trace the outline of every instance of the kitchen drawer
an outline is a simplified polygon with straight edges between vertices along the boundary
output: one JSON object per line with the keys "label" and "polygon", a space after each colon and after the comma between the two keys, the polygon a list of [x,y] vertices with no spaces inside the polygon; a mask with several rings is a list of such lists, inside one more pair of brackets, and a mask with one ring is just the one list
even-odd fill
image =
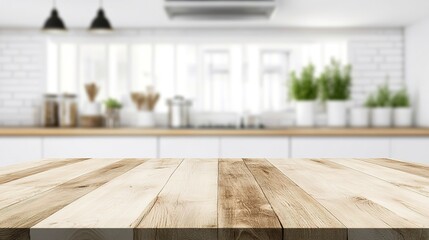
{"label": "kitchen drawer", "polygon": [[47,137],[43,139],[44,157],[47,158],[84,158],[86,157],[91,158],[153,158],[157,157],[157,142],[156,137]]}
{"label": "kitchen drawer", "polygon": [[243,158],[247,157],[250,158],[285,158],[289,157],[289,139],[286,137],[222,137],[220,142],[221,146],[221,157],[228,158]]}
{"label": "kitchen drawer", "polygon": [[291,156],[294,158],[382,158],[390,156],[390,141],[388,138],[368,137],[291,137]]}
{"label": "kitchen drawer", "polygon": [[160,153],[160,158],[215,158],[219,157],[219,145],[220,137],[160,137],[159,143]]}
{"label": "kitchen drawer", "polygon": [[391,157],[398,160],[412,162],[424,163],[429,164],[429,138],[421,137],[413,137],[409,138],[393,138],[391,141]]}
{"label": "kitchen drawer", "polygon": [[0,140],[0,166],[12,165],[15,164],[27,161],[31,161],[40,160],[42,157],[42,141],[40,137],[2,137]]}

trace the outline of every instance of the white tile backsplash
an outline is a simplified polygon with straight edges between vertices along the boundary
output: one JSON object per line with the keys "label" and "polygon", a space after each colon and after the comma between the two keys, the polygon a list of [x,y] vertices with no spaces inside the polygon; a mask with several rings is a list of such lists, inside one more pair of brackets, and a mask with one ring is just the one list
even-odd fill
{"label": "white tile backsplash", "polygon": [[39,124],[41,103],[41,97],[44,90],[46,66],[45,55],[46,40],[44,36],[34,36],[34,33],[28,34],[22,33],[16,34],[4,33],[0,33],[0,126],[33,126]]}
{"label": "white tile backsplash", "polygon": [[386,82],[386,77],[389,76],[389,81],[388,83],[391,88],[396,90],[404,86],[404,38],[402,30],[381,31],[365,38],[361,36],[349,40],[349,61],[353,66],[353,83],[352,98],[356,104],[361,104],[365,101],[368,94],[376,89],[378,85],[382,84]]}

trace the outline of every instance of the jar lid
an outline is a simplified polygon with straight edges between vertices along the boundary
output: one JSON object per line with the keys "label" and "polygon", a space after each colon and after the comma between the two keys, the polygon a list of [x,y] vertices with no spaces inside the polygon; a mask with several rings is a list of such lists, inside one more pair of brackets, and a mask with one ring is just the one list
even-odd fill
{"label": "jar lid", "polygon": [[60,96],[63,98],[76,98],[77,96],[78,95],[74,94],[65,93]]}
{"label": "jar lid", "polygon": [[49,94],[44,94],[44,98],[56,98],[59,96],[56,94],[47,93]]}
{"label": "jar lid", "polygon": [[170,104],[186,105],[191,105],[193,101],[185,99],[183,96],[176,96],[172,98],[167,100],[167,104],[172,105]]}

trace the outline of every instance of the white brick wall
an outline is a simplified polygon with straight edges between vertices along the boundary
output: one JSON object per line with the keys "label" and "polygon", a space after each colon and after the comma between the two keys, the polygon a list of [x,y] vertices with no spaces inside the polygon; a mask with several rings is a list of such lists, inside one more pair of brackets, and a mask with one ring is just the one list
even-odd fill
{"label": "white brick wall", "polygon": [[360,104],[364,103],[369,93],[376,90],[377,86],[386,82],[386,77],[389,76],[389,85],[392,90],[397,90],[404,86],[404,39],[402,30],[380,30],[368,35],[351,37],[349,40],[349,60],[353,67],[353,79],[352,98],[356,104]]}
{"label": "white brick wall", "polygon": [[0,32],[0,126],[33,126],[39,124],[41,98],[44,89],[46,61],[45,60],[45,50],[46,42],[43,36],[31,34],[15,33],[4,33]]}
{"label": "white brick wall", "polygon": [[[21,31],[17,33],[4,32],[0,31],[0,126],[25,125],[35,125],[39,124],[42,97],[46,81],[46,42],[47,37],[40,33]],[[326,38],[343,38],[348,41],[349,51],[349,61],[354,67],[353,75],[354,79],[352,93],[352,98],[356,104],[363,104],[369,92],[374,91],[378,85],[384,83],[386,76],[390,76],[389,84],[393,90],[404,86],[404,34],[402,30],[367,30],[329,31],[323,32],[319,30],[313,33],[305,32],[294,32],[292,37],[287,35],[289,31],[276,31],[272,34],[265,37],[270,38],[284,38],[283,42],[293,39],[298,39],[306,41],[322,35]],[[139,33],[133,37],[140,38]],[[200,35],[196,33],[196,38]]]}

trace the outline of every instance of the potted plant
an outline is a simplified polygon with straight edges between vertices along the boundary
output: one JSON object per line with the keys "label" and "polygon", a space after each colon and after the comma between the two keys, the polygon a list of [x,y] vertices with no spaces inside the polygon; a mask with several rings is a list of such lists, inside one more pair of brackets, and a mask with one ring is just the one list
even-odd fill
{"label": "potted plant", "polygon": [[391,97],[391,93],[389,87],[385,84],[379,87],[375,95],[370,95],[369,104],[367,105],[371,107],[371,125],[374,127],[390,127],[392,124],[392,118]]}
{"label": "potted plant", "polygon": [[402,89],[394,94],[392,98],[392,103],[394,119],[394,126],[397,127],[408,127],[412,126],[412,110],[410,106],[410,102],[408,93],[407,93],[406,89]]}
{"label": "potted plant", "polygon": [[347,102],[350,98],[351,78],[351,66],[347,65],[343,67],[338,61],[332,60],[331,65],[326,67],[324,72],[321,75],[319,79],[320,89],[322,100],[327,101],[327,118],[328,126],[333,127],[345,127],[347,124]]}
{"label": "potted plant", "polygon": [[117,100],[112,98],[108,98],[104,103],[106,108],[106,116],[105,114],[106,120],[106,126],[110,128],[118,127],[120,123],[120,118],[119,111],[122,107],[121,103]]}
{"label": "potted plant", "polygon": [[353,127],[358,128],[362,128],[369,127],[369,120],[370,112],[369,107],[367,102],[365,105],[366,106],[360,106],[351,108],[350,113],[350,126]]}
{"label": "potted plant", "polygon": [[369,95],[364,105],[365,106],[356,107],[352,108],[350,112],[350,126],[353,127],[360,128],[369,127],[370,123],[370,109],[376,106],[375,98],[373,94],[370,95]]}
{"label": "potted plant", "polygon": [[310,64],[302,70],[300,78],[295,72],[291,73],[290,83],[291,83],[290,89],[291,93],[291,97],[296,100],[296,125],[300,127],[311,127],[315,125],[315,102],[317,98],[318,94],[318,83],[315,77],[315,70],[314,65]]}

